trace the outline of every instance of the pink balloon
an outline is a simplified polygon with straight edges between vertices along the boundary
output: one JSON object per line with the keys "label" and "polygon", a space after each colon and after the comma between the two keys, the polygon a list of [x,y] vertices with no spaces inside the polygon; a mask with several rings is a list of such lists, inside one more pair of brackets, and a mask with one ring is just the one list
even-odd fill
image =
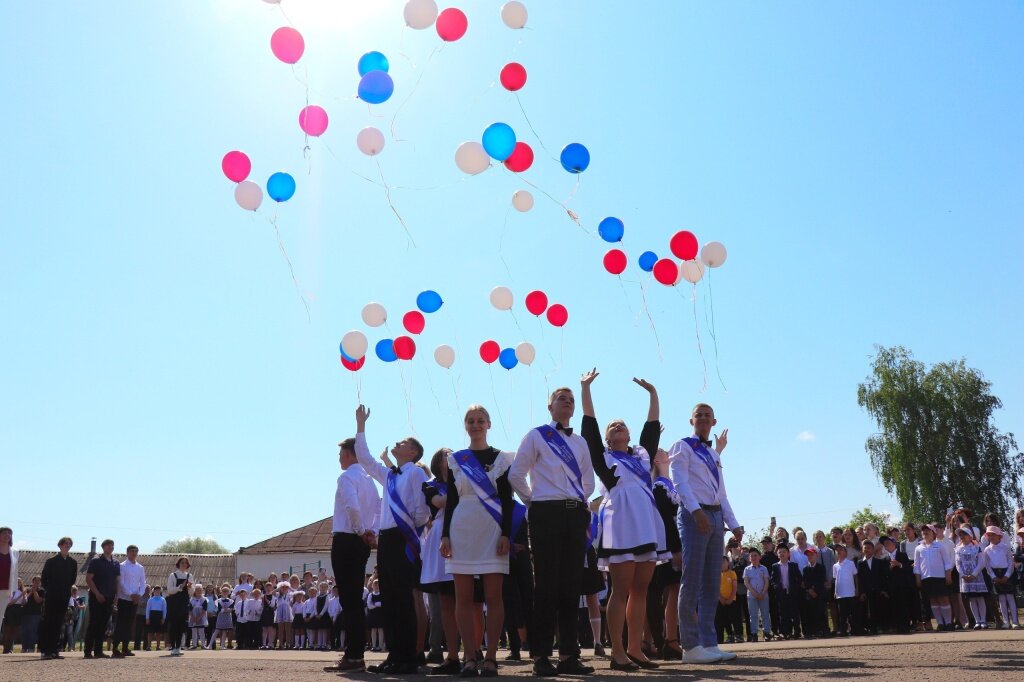
{"label": "pink balloon", "polygon": [[290,27],[281,27],[274,32],[271,38],[271,48],[274,55],[283,62],[289,64],[294,64],[300,59],[304,51],[304,41],[301,34],[295,29]]}
{"label": "pink balloon", "polygon": [[468,27],[468,20],[465,14],[460,10],[456,8],[447,8],[438,15],[435,26],[437,33],[444,41],[451,42],[456,41],[465,35]]}
{"label": "pink balloon", "polygon": [[314,105],[309,105],[301,110],[299,117],[299,124],[301,129],[306,133],[317,138],[324,133],[328,126],[328,116],[326,112],[322,107]]}
{"label": "pink balloon", "polygon": [[251,172],[251,164],[250,160],[246,154],[236,150],[226,153],[222,160],[222,170],[226,177],[230,180],[237,183],[245,180]]}

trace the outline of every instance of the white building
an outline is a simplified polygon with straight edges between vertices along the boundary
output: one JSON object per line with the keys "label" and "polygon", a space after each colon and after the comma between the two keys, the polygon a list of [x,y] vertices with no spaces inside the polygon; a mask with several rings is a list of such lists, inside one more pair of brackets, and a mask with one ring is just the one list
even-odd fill
{"label": "white building", "polygon": [[[332,516],[302,527],[270,538],[247,547],[240,548],[236,555],[236,575],[245,572],[252,573],[258,581],[264,579],[272,572],[279,575],[294,574],[301,576],[305,570],[311,570],[315,575],[321,566],[333,577],[330,553],[332,540]],[[376,562],[376,551],[373,550],[367,564],[367,573],[371,572]]]}

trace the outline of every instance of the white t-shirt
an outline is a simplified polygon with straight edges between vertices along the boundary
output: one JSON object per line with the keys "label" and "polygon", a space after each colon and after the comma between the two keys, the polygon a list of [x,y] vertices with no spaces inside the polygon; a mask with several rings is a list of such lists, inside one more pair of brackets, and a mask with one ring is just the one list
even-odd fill
{"label": "white t-shirt", "polygon": [[856,590],[855,577],[857,573],[857,567],[855,562],[846,559],[833,565],[833,579],[835,583],[835,595],[836,599],[856,597]]}

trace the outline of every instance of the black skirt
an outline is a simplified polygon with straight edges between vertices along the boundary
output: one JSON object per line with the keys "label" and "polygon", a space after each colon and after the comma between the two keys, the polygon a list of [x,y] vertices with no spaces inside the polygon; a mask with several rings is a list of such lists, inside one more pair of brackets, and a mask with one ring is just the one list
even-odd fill
{"label": "black skirt", "polygon": [[[1005,583],[997,583],[993,581],[993,586],[997,595],[1007,594],[1014,595],[1016,590],[1015,577],[1015,572],[1009,572],[1009,580]],[[991,568],[992,572],[996,574],[997,578],[1000,578],[1007,575],[1007,568]]]}
{"label": "black skirt", "polygon": [[385,621],[382,607],[378,607],[368,611],[367,618],[367,625],[371,628],[381,628],[385,627]]}
{"label": "black skirt", "polygon": [[587,564],[583,570],[583,576],[581,590],[581,595],[587,595],[598,594],[605,589],[606,585],[603,577],[597,566],[597,551],[592,547],[587,550]]}

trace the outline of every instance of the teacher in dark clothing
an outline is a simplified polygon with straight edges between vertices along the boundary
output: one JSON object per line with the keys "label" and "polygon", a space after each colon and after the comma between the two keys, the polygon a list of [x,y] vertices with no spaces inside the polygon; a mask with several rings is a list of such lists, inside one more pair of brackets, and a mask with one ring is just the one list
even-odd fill
{"label": "teacher in dark clothing", "polygon": [[[84,655],[85,659],[109,657],[102,652],[106,628],[112,612],[112,607],[116,594],[117,579],[120,573],[120,565],[113,557],[114,541],[106,538],[101,545],[103,554],[91,561],[87,569],[86,580],[89,590],[89,622],[84,644]],[[66,607],[67,600],[63,603]]]}
{"label": "teacher in dark clothing", "polygon": [[77,577],[77,562],[68,555],[73,544],[70,537],[62,537],[58,543],[59,552],[45,561],[40,580],[46,592],[39,636],[40,651],[42,659],[61,659],[65,658],[59,653],[59,637],[64,624],[72,587]]}

